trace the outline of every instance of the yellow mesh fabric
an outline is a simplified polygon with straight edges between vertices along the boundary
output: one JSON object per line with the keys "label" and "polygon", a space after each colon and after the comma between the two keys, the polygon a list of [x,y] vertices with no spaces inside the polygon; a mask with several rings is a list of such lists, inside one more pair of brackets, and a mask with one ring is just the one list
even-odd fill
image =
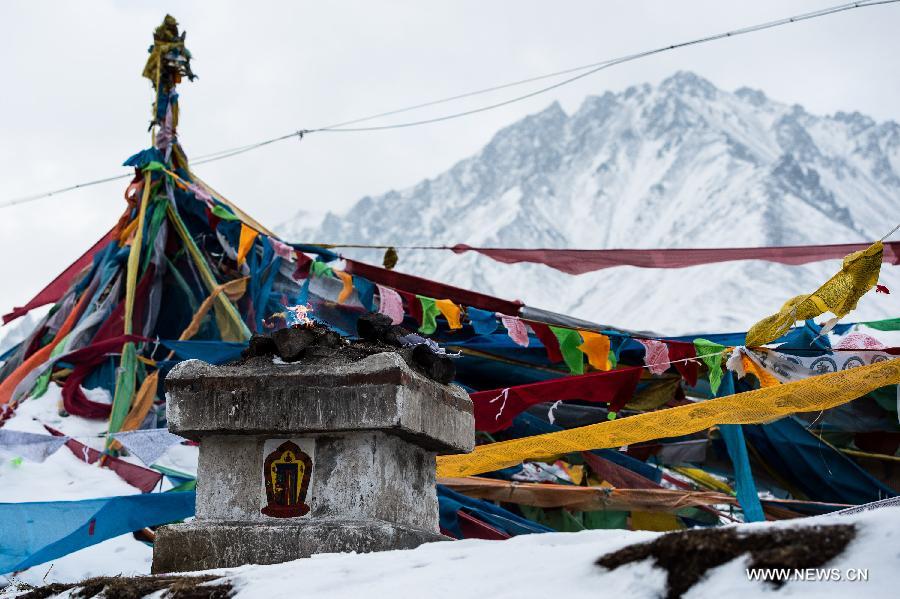
{"label": "yellow mesh fabric", "polygon": [[900,384],[900,358],[823,375],[795,382],[648,413],[568,430],[479,446],[470,454],[438,456],[437,473],[439,477],[470,476],[515,465],[529,459],[544,459],[565,453],[623,446],[640,442],[694,433],[718,424],[752,424],[770,421],[792,413],[825,410],[850,401],[883,386]]}
{"label": "yellow mesh fabric", "polygon": [[760,321],[750,328],[746,337],[746,346],[760,346],[773,341],[787,332],[796,321],[810,319],[829,311],[839,317],[843,317],[855,308],[859,298],[877,284],[883,253],[883,244],[879,240],[868,248],[851,254],[844,258],[842,269],[818,289],[809,295],[799,295],[787,301],[777,313]]}

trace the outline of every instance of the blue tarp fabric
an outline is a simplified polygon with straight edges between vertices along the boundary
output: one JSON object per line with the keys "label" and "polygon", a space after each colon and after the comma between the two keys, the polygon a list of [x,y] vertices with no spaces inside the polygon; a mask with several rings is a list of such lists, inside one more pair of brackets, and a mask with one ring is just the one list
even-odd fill
{"label": "blue tarp fabric", "polygon": [[439,502],[440,520],[440,527],[457,538],[464,538],[458,519],[458,512],[462,510],[490,525],[512,536],[535,533],[554,532],[552,529],[521,517],[511,512],[486,501],[471,498],[456,492],[442,485],[437,485],[437,493]]}
{"label": "blue tarp fabric", "polygon": [[766,425],[745,425],[744,432],[747,440],[765,462],[783,478],[791,482],[811,500],[815,501],[850,504],[861,504],[895,496],[894,492],[837,450],[824,443],[807,430],[802,424],[791,416]]}
{"label": "blue tarp fabric", "polygon": [[167,340],[160,340],[161,345],[174,352],[176,356],[182,360],[197,359],[213,364],[222,364],[239,358],[243,350],[248,346],[244,343],[216,341],[203,341],[191,340],[187,341]]}
{"label": "blue tarp fabric", "polygon": [[67,501],[0,504],[0,573],[14,572],[52,560],[111,538],[147,527],[180,521],[194,514],[195,492],[141,494],[76,501]]}

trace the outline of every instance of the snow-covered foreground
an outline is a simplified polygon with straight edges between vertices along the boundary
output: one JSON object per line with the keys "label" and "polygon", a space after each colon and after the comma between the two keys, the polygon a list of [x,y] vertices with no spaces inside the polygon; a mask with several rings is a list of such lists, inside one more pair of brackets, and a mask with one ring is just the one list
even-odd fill
{"label": "snow-covered foreground", "polygon": [[[521,536],[505,541],[460,541],[428,544],[413,550],[365,554],[325,554],[282,564],[213,571],[232,586],[236,598],[321,598],[337,599],[362,597],[399,599],[491,597],[497,599],[564,595],[568,599],[605,597],[654,598],[665,596],[667,573],[647,560],[608,571],[594,564],[599,557],[628,545],[657,538],[658,533],[622,531],[586,531],[577,533],[561,533]],[[856,524],[857,534],[842,554],[820,568],[830,577],[843,580],[792,580],[779,589],[766,583],[748,580],[746,555],[713,569],[684,596],[690,598],[726,596],[736,598],[776,595],[782,597],[893,597],[900,578],[900,508],[894,507],[851,516],[829,516],[772,524],[740,525],[745,531],[830,524]],[[869,580],[847,580],[862,572]],[[0,598],[15,596],[10,590]]]}
{"label": "snow-covered foreground", "polygon": [[[626,545],[655,538],[658,533],[622,531],[587,531],[576,533],[560,533],[520,536],[503,542],[472,540],[429,544],[414,550],[361,555],[329,554],[273,566],[247,566],[228,572],[238,598],[325,597],[336,599],[363,597],[388,597],[395,599],[430,597],[473,598],[477,597],[508,598],[564,596],[568,599],[605,597],[654,598],[665,595],[666,572],[645,561],[608,571],[594,564],[599,557]],[[858,533],[845,552],[824,568],[836,568],[847,573],[856,569],[868,569],[868,582],[830,582],[791,581],[779,590],[747,578],[743,557],[710,571],[705,579],[691,590],[685,597],[743,597],[771,594],[787,597],[847,597],[854,593],[867,597],[894,597],[900,578],[900,508],[885,509],[847,517],[832,516],[775,524],[741,525],[744,530],[759,530],[766,527],[805,526],[830,523],[857,523]]]}

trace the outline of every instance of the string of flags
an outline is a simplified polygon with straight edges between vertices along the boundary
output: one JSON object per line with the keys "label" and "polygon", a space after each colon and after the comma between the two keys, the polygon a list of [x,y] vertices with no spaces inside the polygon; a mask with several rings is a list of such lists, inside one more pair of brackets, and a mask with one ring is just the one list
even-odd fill
{"label": "string of flags", "polygon": [[[70,441],[78,439],[67,435],[41,434],[0,428],[0,454],[12,458],[22,458],[34,462],[42,462]],[[166,428],[157,428],[114,433],[101,436],[114,439],[147,466],[151,466],[171,447],[187,440],[171,433]]]}
{"label": "string of flags", "polygon": [[[438,317],[443,317],[448,333],[462,329],[464,322],[472,327],[476,335],[493,335],[501,325],[515,345],[527,348],[532,343],[529,329],[545,349],[550,363],[565,363],[571,375],[583,374],[586,370],[607,371],[616,368],[619,354],[625,346],[623,339],[632,341],[643,347],[645,366],[654,374],[661,374],[673,365],[683,374],[689,384],[694,385],[699,362],[704,363],[711,373],[713,393],[717,390],[721,379],[721,369],[716,362],[728,347],[699,337],[690,343],[664,338],[650,338],[614,331],[599,332],[553,325],[475,307],[463,307],[449,299],[439,299],[369,281],[363,276],[336,270],[317,259],[313,261],[308,272],[311,277],[336,277],[343,283],[337,299],[339,304],[350,302],[354,289],[363,308],[385,314],[395,324],[401,323],[407,315],[416,322],[420,333],[430,335],[438,331]],[[814,293],[791,300],[777,315],[780,325],[760,338],[758,331],[772,318],[761,321],[748,332],[748,346],[761,339],[768,342],[784,335],[799,317],[822,314],[823,301],[831,301],[834,308],[843,314],[848,312],[861,295],[876,285],[884,244],[877,242],[867,248],[847,257],[843,268],[835,277]],[[900,318],[857,323],[880,330],[900,329]],[[814,307],[797,313],[792,302]],[[443,342],[452,345],[456,342],[450,337]]]}

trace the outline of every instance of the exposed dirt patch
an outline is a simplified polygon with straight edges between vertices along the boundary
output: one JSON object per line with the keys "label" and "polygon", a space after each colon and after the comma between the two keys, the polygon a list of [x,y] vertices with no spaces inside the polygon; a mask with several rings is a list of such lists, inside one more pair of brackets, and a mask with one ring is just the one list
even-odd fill
{"label": "exposed dirt patch", "polygon": [[[840,554],[856,534],[853,525],[832,525],[775,529],[757,532],[741,532],[736,529],[701,529],[663,535],[651,542],[632,545],[598,558],[597,565],[612,570],[624,565],[652,559],[654,564],[667,572],[667,599],[677,599],[703,578],[707,571],[749,553],[749,568],[777,568],[800,569],[821,567]],[[771,582],[777,588],[784,582]]]}
{"label": "exposed dirt patch", "polygon": [[97,596],[102,592],[103,599],[139,599],[157,591],[166,590],[162,597],[174,599],[226,599],[231,596],[232,588],[228,582],[211,583],[220,579],[214,576],[144,576],[140,577],[96,577],[76,583],[56,583],[34,588],[16,599],[45,599],[73,589],[72,597],[79,599],[89,599]]}

